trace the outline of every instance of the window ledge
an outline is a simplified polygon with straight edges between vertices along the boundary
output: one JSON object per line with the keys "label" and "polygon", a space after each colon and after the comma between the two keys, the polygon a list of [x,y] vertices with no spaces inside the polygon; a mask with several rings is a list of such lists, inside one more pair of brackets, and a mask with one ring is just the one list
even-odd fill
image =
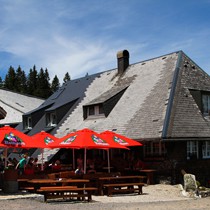
{"label": "window ledge", "polygon": [[53,128],[57,126],[56,124],[51,125],[53,124],[48,125],[45,127],[49,128]]}
{"label": "window ledge", "polygon": [[32,130],[32,127],[24,127],[25,130]]}
{"label": "window ledge", "polygon": [[100,115],[93,115],[89,116],[84,120],[92,120],[97,119],[106,118],[104,114]]}

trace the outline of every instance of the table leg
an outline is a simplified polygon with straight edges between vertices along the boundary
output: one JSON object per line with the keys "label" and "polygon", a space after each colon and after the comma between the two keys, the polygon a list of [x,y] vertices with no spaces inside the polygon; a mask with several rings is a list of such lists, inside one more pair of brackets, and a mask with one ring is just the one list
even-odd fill
{"label": "table leg", "polygon": [[154,184],[154,179],[153,172],[148,172],[147,175],[147,183],[148,185],[153,184]]}

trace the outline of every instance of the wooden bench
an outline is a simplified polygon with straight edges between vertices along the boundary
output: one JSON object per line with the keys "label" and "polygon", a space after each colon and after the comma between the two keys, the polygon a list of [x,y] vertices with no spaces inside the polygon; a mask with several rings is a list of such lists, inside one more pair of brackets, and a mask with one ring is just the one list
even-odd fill
{"label": "wooden bench", "polygon": [[23,178],[21,179],[16,180],[18,181],[18,188],[19,190],[23,190],[31,192],[34,192],[34,187],[29,184],[28,185],[28,180],[30,179]]}
{"label": "wooden bench", "polygon": [[41,188],[37,190],[38,192],[38,190],[41,191],[51,191],[59,189],[66,189],[73,188],[77,188],[77,186],[47,186],[45,187],[39,187]]}
{"label": "wooden bench", "polygon": [[36,191],[36,192],[44,195],[44,199],[45,203],[48,199],[65,198],[72,199],[73,197],[77,197],[78,199],[82,198],[84,201],[84,199],[86,196],[89,203],[92,199],[92,192],[98,189],[97,188],[91,187],[89,187],[79,188],[75,186],[58,186],[54,187],[54,186],[52,187],[42,187]]}
{"label": "wooden bench", "polygon": [[[112,184],[104,184],[104,187],[107,188],[107,195],[111,197],[114,192],[119,193],[129,193],[133,192],[131,193],[137,192],[138,194],[142,194],[143,192],[142,187],[145,186],[145,183],[116,183]],[[135,186],[139,187],[137,188],[133,187]]]}

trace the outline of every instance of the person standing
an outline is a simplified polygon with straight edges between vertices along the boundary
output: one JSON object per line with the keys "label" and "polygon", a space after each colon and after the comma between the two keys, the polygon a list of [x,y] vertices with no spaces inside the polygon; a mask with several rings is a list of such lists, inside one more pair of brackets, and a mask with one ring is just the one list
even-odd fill
{"label": "person standing", "polygon": [[25,155],[24,154],[21,160],[20,160],[16,166],[16,169],[18,169],[18,174],[21,175],[24,173],[25,168],[27,161],[26,162],[27,156]]}

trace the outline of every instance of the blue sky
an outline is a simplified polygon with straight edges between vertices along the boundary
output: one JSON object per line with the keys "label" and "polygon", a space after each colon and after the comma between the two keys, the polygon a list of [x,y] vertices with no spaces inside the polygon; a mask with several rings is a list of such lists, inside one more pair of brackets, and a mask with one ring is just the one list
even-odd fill
{"label": "blue sky", "polygon": [[16,69],[20,65],[23,70],[27,73],[35,64],[38,70],[41,68],[48,68],[51,80],[56,74],[61,82],[67,70],[73,79],[97,72],[116,68],[117,64],[116,55],[119,50],[127,49],[130,53],[130,63],[138,62],[155,57],[173,52],[181,49],[205,71],[210,75],[210,0],[110,0],[5,0],[0,0],[0,76],[4,79],[10,65]]}

